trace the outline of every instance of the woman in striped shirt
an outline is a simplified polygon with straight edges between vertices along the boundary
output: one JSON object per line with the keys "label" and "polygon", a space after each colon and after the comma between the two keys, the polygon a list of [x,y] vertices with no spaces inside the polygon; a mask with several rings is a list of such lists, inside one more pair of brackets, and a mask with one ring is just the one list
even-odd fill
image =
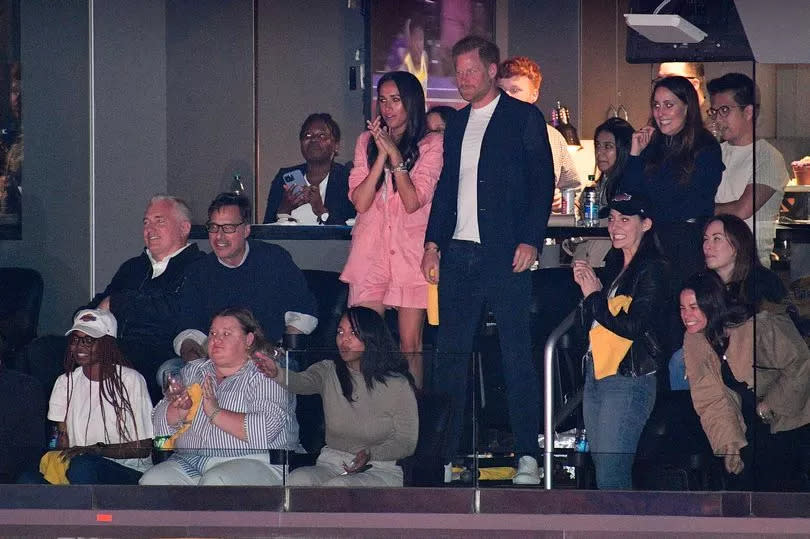
{"label": "woman in striped shirt", "polygon": [[270,449],[288,449],[297,446],[297,425],[294,413],[294,403],[288,392],[265,377],[250,358],[256,348],[264,346],[265,342],[259,323],[248,309],[228,307],[213,318],[208,335],[208,358],[188,362],[180,373],[179,379],[170,382],[165,397],[154,409],[153,420],[156,435],[174,435],[173,444],[175,451],[168,460],[152,468],[140,480],[141,485],[282,485],[283,472],[281,464],[274,463]]}

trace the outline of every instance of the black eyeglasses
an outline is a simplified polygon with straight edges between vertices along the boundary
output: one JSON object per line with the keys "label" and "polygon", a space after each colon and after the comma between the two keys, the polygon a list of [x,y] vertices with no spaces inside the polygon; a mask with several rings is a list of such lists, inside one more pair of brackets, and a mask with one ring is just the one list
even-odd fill
{"label": "black eyeglasses", "polygon": [[707,111],[709,117],[714,118],[719,115],[720,117],[724,118],[728,116],[730,112],[731,108],[740,108],[744,110],[745,106],[737,105],[723,105],[717,108],[709,108]]}
{"label": "black eyeglasses", "polygon": [[83,337],[79,336],[75,334],[71,334],[71,341],[75,343],[84,345],[85,346],[91,346],[97,339],[91,336],[87,335]]}
{"label": "black eyeglasses", "polygon": [[206,230],[210,233],[216,233],[221,230],[227,234],[231,234],[235,232],[239,226],[245,223],[245,221],[241,221],[240,223],[232,224],[220,224],[209,222],[205,224]]}

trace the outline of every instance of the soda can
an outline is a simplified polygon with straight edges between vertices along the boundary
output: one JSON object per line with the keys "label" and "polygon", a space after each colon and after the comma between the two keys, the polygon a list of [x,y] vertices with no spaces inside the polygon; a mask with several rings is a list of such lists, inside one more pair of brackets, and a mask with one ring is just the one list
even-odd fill
{"label": "soda can", "polygon": [[165,435],[167,436],[155,436],[153,439],[153,444],[155,449],[159,451],[162,451],[165,443],[171,436]]}
{"label": "soda can", "polygon": [[568,188],[561,190],[562,201],[561,206],[561,213],[565,215],[573,215],[575,212],[575,208],[576,188]]}

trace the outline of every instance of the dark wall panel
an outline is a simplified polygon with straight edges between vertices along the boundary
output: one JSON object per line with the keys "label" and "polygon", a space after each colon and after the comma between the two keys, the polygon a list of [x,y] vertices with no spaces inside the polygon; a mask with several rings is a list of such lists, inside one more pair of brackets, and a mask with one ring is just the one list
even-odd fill
{"label": "dark wall panel", "polygon": [[23,241],[0,241],[0,263],[4,266],[22,266],[34,268],[41,272],[46,282],[39,332],[64,332],[74,308],[89,297],[89,135],[88,7],[86,1],[54,2],[47,0],[25,0],[21,5],[21,61],[23,68],[23,112],[25,136],[25,159],[23,183]]}

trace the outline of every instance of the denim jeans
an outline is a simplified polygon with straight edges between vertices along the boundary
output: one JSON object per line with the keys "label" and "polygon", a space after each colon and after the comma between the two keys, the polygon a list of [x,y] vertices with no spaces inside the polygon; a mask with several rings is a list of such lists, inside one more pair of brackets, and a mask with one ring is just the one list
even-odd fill
{"label": "denim jeans", "polygon": [[441,256],[439,296],[440,323],[438,327],[436,364],[431,383],[431,390],[448,394],[453,407],[448,433],[448,447],[444,456],[449,460],[458,453],[463,427],[465,404],[469,395],[468,372],[475,336],[482,324],[483,307],[489,305],[496,317],[506,386],[510,425],[515,438],[515,450],[518,456],[525,455],[537,456],[540,415],[539,381],[531,354],[530,325],[531,280],[529,272],[512,273],[508,262],[501,268],[493,269],[491,261],[486,260],[481,245],[470,242],[452,240]]}
{"label": "denim jeans", "polygon": [[599,489],[632,489],[632,468],[640,435],[654,406],[656,395],[656,378],[654,374],[636,377],[617,375],[609,376],[599,380],[595,379],[592,359],[588,358],[585,362],[585,384],[583,400],[583,414],[589,444],[596,471],[597,485]]}
{"label": "denim jeans", "polygon": [[[143,472],[124,466],[109,459],[96,455],[80,455],[72,458],[66,474],[70,484],[137,485]],[[49,484],[39,472],[29,471],[21,475],[17,482],[19,484]]]}

